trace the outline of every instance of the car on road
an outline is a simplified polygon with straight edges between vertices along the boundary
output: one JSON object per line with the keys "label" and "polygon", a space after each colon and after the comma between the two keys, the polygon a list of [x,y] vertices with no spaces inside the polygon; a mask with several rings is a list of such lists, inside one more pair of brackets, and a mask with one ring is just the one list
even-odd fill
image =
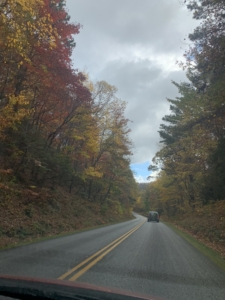
{"label": "car on road", "polygon": [[159,215],[157,211],[149,211],[149,213],[147,215],[148,222],[153,221],[159,222]]}

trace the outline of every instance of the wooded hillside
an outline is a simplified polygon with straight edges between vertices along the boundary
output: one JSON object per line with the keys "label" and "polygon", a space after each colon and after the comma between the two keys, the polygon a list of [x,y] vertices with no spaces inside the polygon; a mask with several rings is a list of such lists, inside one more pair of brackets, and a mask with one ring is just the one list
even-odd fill
{"label": "wooded hillside", "polygon": [[61,187],[67,192],[92,202],[103,204],[115,200],[123,206],[130,208],[135,201],[137,188],[133,175],[129,167],[132,143],[129,138],[128,120],[124,117],[125,103],[116,97],[116,88],[103,80],[93,84],[84,73],[79,72],[72,67],[71,54],[75,46],[74,35],[79,34],[80,24],[70,24],[70,18],[65,8],[65,0],[36,0],[26,1],[2,0],[0,4],[0,143],[0,182],[1,204],[6,201],[7,190],[14,189],[13,185],[23,185],[30,189],[41,188],[51,190]]}
{"label": "wooded hillside", "polygon": [[199,232],[207,239],[221,244],[225,250],[225,132],[225,42],[225,24],[224,20],[225,12],[225,0],[201,0],[199,1],[185,1],[188,9],[192,12],[194,18],[201,21],[200,25],[189,36],[191,46],[185,54],[186,62],[180,64],[186,71],[188,81],[180,83],[172,82],[178,88],[179,96],[175,99],[169,99],[171,114],[164,117],[159,131],[162,146],[153,159],[153,164],[149,167],[150,171],[159,171],[157,179],[149,184],[148,189],[142,195],[142,202],[146,210],[157,209],[167,218],[171,220],[178,220],[183,227],[195,233]]}

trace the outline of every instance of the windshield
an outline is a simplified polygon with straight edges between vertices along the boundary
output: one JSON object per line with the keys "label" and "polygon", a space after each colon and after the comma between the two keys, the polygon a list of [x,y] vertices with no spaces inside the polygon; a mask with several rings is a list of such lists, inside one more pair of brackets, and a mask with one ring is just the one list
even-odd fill
{"label": "windshield", "polygon": [[22,277],[33,282],[44,280],[43,289],[47,288],[47,280],[56,280],[56,285],[71,283],[91,285],[112,293],[113,289],[165,299],[225,299],[225,113],[224,62],[225,44],[224,1],[164,0],[153,1],[122,0],[118,1],[102,0],[0,0],[0,7],[0,287],[8,284],[1,276],[11,276]]}

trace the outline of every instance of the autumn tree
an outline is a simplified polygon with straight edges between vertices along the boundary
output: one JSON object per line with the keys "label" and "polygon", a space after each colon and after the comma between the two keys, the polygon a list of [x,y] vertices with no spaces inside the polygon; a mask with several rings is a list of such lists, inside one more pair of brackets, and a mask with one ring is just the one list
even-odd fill
{"label": "autumn tree", "polygon": [[224,157],[222,154],[225,149],[223,141],[224,137],[224,80],[225,76],[224,63],[224,24],[223,20],[224,12],[224,1],[199,0],[201,1],[185,1],[189,10],[193,12],[194,18],[202,20],[201,24],[189,35],[192,45],[185,55],[186,59],[186,64],[181,65],[186,68],[188,81],[180,84],[173,82],[178,89],[180,96],[173,100],[169,98],[171,114],[164,117],[159,132],[163,146],[157,153],[153,162],[163,170],[156,182],[159,188],[162,202],[167,204],[167,212],[171,213],[172,206],[174,213],[190,208],[194,209],[197,205],[206,204],[211,200],[221,200],[225,198],[224,190],[222,186],[222,178],[224,178]]}
{"label": "autumn tree", "polygon": [[0,139],[1,143],[0,158],[4,163],[3,168],[13,170],[16,180],[40,186],[46,186],[52,188],[61,185],[71,193],[79,194],[91,201],[97,201],[103,204],[110,200],[115,203],[115,198],[119,207],[130,206],[135,201],[136,193],[135,181],[129,166],[129,157],[131,153],[131,142],[129,138],[128,120],[124,116],[126,104],[116,97],[116,88],[102,80],[94,84],[89,80],[87,75],[72,68],[71,55],[75,44],[73,36],[79,33],[80,24],[70,24],[64,0],[40,0],[34,1],[8,0],[0,2]]}
{"label": "autumn tree", "polygon": [[[76,110],[83,103],[91,102],[90,92],[82,85],[85,78],[82,73],[75,72],[71,67],[71,55],[74,44],[72,35],[79,32],[80,24],[74,25],[69,23],[69,18],[64,7],[65,2],[60,0],[54,1],[46,0],[44,1],[30,1],[27,7],[23,1],[8,1],[2,4],[2,37],[5,41],[2,50],[2,60],[1,67],[3,71],[1,79],[1,116],[2,136],[5,136],[6,149],[9,156],[8,164],[18,171],[24,171],[24,165],[33,165],[31,174],[43,173],[50,172],[50,168],[46,164],[46,148],[52,145],[56,146],[60,134],[65,126],[74,116]],[[34,160],[40,161],[43,169],[35,167]],[[13,42],[7,42],[10,38]]]}
{"label": "autumn tree", "polygon": [[121,173],[120,170],[124,168],[123,164],[124,164],[126,160],[129,161],[131,143],[128,136],[130,130],[127,128],[128,120],[124,117],[125,103],[117,98],[115,94],[116,92],[116,88],[103,81],[93,84],[89,83],[90,90],[92,91],[92,113],[96,126],[95,134],[97,133],[97,139],[98,145],[95,152],[93,152],[87,164],[88,167],[86,171],[85,188],[87,191],[87,197],[103,201],[109,196]]}

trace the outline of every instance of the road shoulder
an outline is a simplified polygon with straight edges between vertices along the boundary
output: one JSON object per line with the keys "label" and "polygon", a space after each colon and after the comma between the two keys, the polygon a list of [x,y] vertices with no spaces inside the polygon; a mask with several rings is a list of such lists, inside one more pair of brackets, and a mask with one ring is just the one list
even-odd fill
{"label": "road shoulder", "polygon": [[169,222],[164,222],[163,220],[163,223],[169,227],[175,232],[186,240],[196,248],[202,253],[206,256],[218,266],[225,271],[225,261],[223,257],[217,252],[213,250],[207,246],[203,243],[199,241],[195,238],[187,233],[178,228]]}

